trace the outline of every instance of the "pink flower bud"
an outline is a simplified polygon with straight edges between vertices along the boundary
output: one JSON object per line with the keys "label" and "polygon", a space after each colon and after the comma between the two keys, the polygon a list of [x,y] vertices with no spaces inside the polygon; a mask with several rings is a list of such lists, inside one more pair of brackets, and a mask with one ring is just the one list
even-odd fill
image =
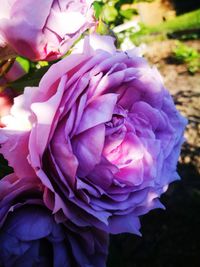
{"label": "pink flower bud", "polygon": [[10,0],[12,1],[2,0],[1,2],[0,17],[0,29],[1,43],[8,43],[18,54],[26,57],[32,60],[50,60],[58,58],[67,52],[67,51],[85,30],[89,29],[94,24],[93,13],[91,8],[92,0],[82,0],[70,1],[66,0],[62,1],[51,0],[47,1],[23,0]]}

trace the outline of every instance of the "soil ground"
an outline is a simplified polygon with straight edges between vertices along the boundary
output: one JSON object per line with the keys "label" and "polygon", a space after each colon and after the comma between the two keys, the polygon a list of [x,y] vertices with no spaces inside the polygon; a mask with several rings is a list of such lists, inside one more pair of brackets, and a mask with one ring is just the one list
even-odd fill
{"label": "soil ground", "polygon": [[[194,75],[190,75],[187,70],[187,66],[182,64],[174,64],[170,57],[172,51],[175,46],[175,40],[168,40],[166,41],[153,43],[147,46],[146,56],[150,62],[156,66],[159,70],[163,76],[165,85],[167,87],[174,98],[176,105],[178,109],[182,114],[188,118],[188,124],[185,135],[186,141],[183,147],[180,163],[185,164],[191,164],[200,174],[200,74],[199,72]],[[196,49],[200,51],[200,40],[191,41],[185,42],[185,44]]]}
{"label": "soil ground", "polygon": [[[166,194],[161,199],[167,210],[155,210],[141,218],[142,224],[141,232],[143,238],[128,234],[115,236],[111,237],[110,252],[108,262],[108,267],[200,267],[200,72],[193,75],[189,74],[185,65],[180,65],[172,64],[169,59],[172,49],[175,44],[174,40],[168,40],[163,42],[156,42],[148,45],[146,56],[151,63],[157,66],[164,78],[165,84],[173,96],[177,107],[184,116],[188,117],[188,125],[185,135],[186,139],[178,165],[178,171],[182,179],[178,182],[171,184]],[[200,50],[200,41],[187,42],[187,44]]]}

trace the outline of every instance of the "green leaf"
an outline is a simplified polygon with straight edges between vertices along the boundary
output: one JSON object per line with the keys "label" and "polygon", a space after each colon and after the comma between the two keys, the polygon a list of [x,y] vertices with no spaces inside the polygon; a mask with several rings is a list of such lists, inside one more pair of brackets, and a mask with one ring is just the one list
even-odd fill
{"label": "green leaf", "polygon": [[30,68],[30,64],[29,60],[20,56],[19,55],[16,59],[16,60],[21,66],[24,70],[24,71],[28,73]]}
{"label": "green leaf", "polygon": [[102,12],[103,6],[103,4],[99,2],[95,1],[93,4],[94,10],[95,12],[95,16],[98,20],[100,17]]}
{"label": "green leaf", "polygon": [[109,27],[100,17],[99,21],[98,26],[96,30],[96,32],[102,35],[108,35],[109,33]]}

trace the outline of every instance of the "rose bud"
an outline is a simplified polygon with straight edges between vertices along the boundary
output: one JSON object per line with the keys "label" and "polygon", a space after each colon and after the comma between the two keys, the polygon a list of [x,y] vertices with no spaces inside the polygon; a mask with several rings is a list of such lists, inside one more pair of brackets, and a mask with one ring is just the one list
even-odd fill
{"label": "rose bud", "polygon": [[91,7],[92,0],[83,0],[70,1],[66,0],[62,1],[51,0],[47,1],[41,1],[37,2],[33,0],[10,0],[12,1],[2,0],[1,2],[0,17],[0,33],[1,43],[6,43],[15,51],[20,55],[28,58],[33,61],[42,60],[53,60],[58,58],[65,54],[82,33],[94,25],[93,11]]}

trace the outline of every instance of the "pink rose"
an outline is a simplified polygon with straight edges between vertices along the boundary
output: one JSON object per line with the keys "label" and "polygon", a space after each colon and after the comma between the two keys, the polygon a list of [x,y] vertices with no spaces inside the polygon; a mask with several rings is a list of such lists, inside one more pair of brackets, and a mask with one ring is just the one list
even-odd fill
{"label": "pink rose", "polygon": [[94,25],[93,13],[91,8],[92,0],[83,0],[70,1],[66,0],[62,1],[50,0],[41,1],[29,0],[1,0],[0,19],[0,36],[1,40],[0,43],[7,43],[19,54],[33,60],[50,60],[55,59],[65,54],[75,41],[82,33],[93,25]]}
{"label": "pink rose", "polygon": [[55,214],[57,220],[69,219],[79,226],[94,226],[112,233],[130,232],[139,234],[140,225],[138,216],[145,214],[151,209],[163,207],[158,198],[167,188],[169,183],[179,178],[176,168],[182,142],[186,121],[177,111],[170,95],[163,85],[161,77],[155,68],[151,68],[143,58],[139,57],[135,51],[124,52],[116,51],[111,37],[93,35],[84,39],[75,53],[53,65],[41,80],[38,88],[26,88],[24,94],[15,99],[15,103],[11,111],[11,115],[3,119],[8,126],[1,130],[2,142],[2,147],[1,151],[8,160],[18,177],[30,176],[34,174],[39,178],[45,187],[44,202]]}

